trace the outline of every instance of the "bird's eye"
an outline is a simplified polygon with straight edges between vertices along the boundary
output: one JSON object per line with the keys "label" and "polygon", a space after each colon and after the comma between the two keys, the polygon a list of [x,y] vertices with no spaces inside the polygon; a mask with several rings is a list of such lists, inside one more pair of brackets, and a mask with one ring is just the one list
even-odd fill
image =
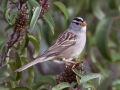
{"label": "bird's eye", "polygon": [[74,23],[77,25],[79,25],[79,23]]}

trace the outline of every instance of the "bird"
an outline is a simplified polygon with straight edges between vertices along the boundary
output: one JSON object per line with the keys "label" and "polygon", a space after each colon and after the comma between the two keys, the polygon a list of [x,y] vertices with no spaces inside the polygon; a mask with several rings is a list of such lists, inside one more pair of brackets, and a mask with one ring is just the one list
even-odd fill
{"label": "bird", "polygon": [[16,72],[20,72],[38,63],[39,63],[51,60],[62,60],[67,62],[67,61],[69,62],[77,57],[83,50],[85,46],[86,42],[86,33],[87,25],[86,21],[82,18],[81,17],[77,17],[73,19],[69,26],[56,40],[42,55],[36,58],[36,59],[21,67],[14,71]]}

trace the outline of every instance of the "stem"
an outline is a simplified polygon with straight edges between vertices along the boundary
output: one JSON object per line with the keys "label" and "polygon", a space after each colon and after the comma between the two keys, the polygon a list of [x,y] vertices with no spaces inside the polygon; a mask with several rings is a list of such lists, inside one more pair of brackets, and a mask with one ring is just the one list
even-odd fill
{"label": "stem", "polygon": [[48,0],[45,0],[42,6],[43,8],[44,6]]}
{"label": "stem", "polygon": [[8,85],[7,82],[0,82],[0,84],[4,84],[4,86],[7,86]]}
{"label": "stem", "polygon": [[[10,38],[8,42],[6,44],[6,49],[4,53],[1,57],[0,68],[6,65],[5,63],[3,66],[3,62],[4,63],[8,53],[11,48],[15,43],[19,41],[20,36],[22,32],[20,31],[16,31],[17,27],[18,26],[16,26],[13,31],[13,32],[10,36]],[[20,8],[18,8],[18,7],[17,5],[18,10],[22,8],[22,5],[25,3],[23,1],[19,0],[20,4]],[[9,1],[14,4],[16,3],[12,2],[12,0]]]}
{"label": "stem", "polygon": [[[6,58],[15,58],[15,56],[6,56]],[[2,56],[1,54],[0,57]]]}
{"label": "stem", "polygon": [[112,18],[114,19],[112,20],[120,19],[120,16],[116,16]]}
{"label": "stem", "polygon": [[1,61],[0,66],[3,66],[3,64],[7,56],[7,54],[10,49],[18,40],[20,36],[20,32],[17,33],[17,36],[14,40],[14,38],[16,34],[16,26],[15,29],[14,29],[12,34],[11,35],[10,39],[6,44],[7,46],[5,51],[3,55],[2,57],[1,55]]}
{"label": "stem", "polygon": [[111,29],[116,30],[114,31],[120,32],[120,29],[115,27],[111,27]]}
{"label": "stem", "polygon": [[5,66],[9,63],[4,63],[6,64],[2,64],[0,67],[0,70],[3,69],[1,68]]}

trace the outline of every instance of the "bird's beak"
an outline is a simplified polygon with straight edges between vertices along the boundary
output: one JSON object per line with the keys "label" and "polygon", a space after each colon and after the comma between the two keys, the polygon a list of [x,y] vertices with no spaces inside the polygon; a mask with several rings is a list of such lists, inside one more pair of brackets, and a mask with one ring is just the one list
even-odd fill
{"label": "bird's beak", "polygon": [[81,23],[81,26],[86,26],[87,24],[85,21]]}

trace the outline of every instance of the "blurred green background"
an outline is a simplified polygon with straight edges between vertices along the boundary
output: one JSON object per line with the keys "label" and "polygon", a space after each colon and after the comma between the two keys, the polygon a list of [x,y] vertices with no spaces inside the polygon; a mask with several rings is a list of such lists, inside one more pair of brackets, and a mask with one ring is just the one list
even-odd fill
{"label": "blurred green background", "polygon": [[[67,7],[69,14],[69,20],[66,21],[66,20],[63,14],[59,8],[54,5],[51,4],[48,10],[48,11],[51,15],[55,23],[55,25],[54,36],[52,33],[48,25],[42,19],[40,20],[39,21],[42,27],[42,38],[40,42],[40,55],[51,45],[58,36],[66,30],[70,23],[73,18],[77,17],[81,17],[85,19],[87,23],[87,41],[86,46],[84,50],[80,56],[80,59],[85,61],[86,63],[86,72],[98,73],[102,74],[104,78],[101,84],[97,90],[120,90],[120,0],[50,0],[50,2],[60,1],[61,2]],[[35,80],[37,80],[40,75],[52,75],[53,77],[63,71],[63,68],[64,64],[59,64],[49,61],[50,62],[45,62],[41,64],[37,64],[35,68],[36,73],[35,76]],[[3,14],[0,10],[0,39],[1,41],[3,37],[9,36],[11,32],[5,32],[5,28],[8,24],[4,21]],[[28,47],[29,53],[29,57],[32,61],[33,58],[32,55],[32,51],[33,47],[30,43]],[[21,85],[24,85],[24,81],[27,76],[25,75],[21,81]],[[33,33],[37,33],[36,28],[34,28]],[[4,75],[3,74],[1,70],[0,72],[0,76]],[[10,7],[14,8],[14,5],[13,7],[9,5]]]}

